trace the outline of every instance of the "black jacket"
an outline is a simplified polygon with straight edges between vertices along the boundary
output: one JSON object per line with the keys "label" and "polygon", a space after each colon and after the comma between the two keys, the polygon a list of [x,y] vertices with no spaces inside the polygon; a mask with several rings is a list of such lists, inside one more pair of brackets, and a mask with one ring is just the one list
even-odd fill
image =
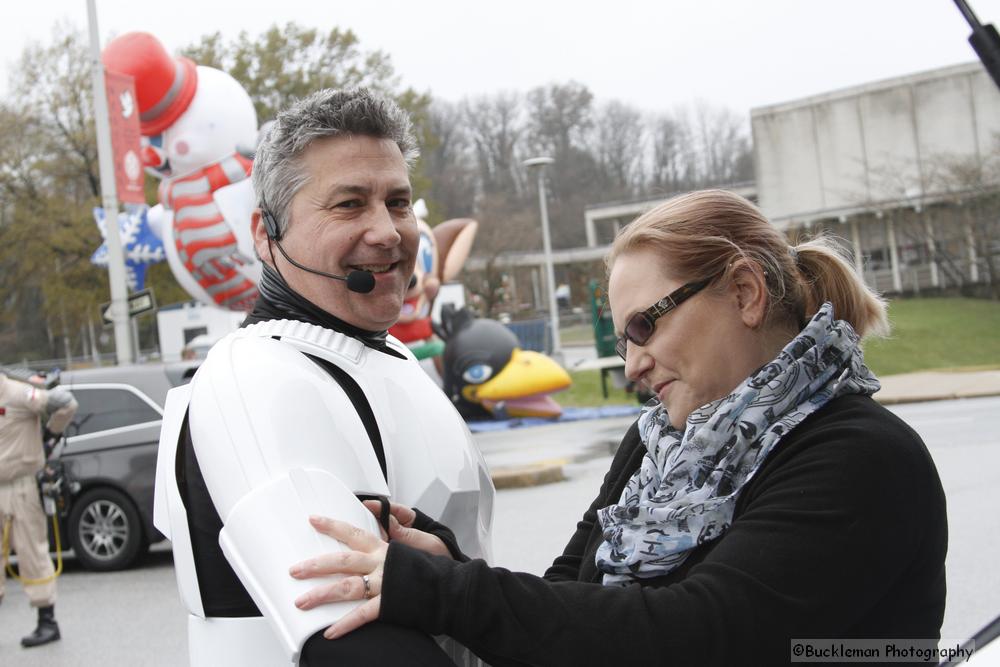
{"label": "black jacket", "polygon": [[602,536],[595,511],[615,502],[645,453],[634,424],[626,435],[596,499],[584,515],[565,549],[542,578],[487,566],[483,561],[456,562],[393,544],[388,548],[380,619],[437,634],[451,635],[494,665],[760,665],[789,663],[791,638],[938,638],[944,612],[947,530],[944,494],[933,462],[919,436],[902,421],[868,397],[853,395],[836,399],[806,419],[781,442],[740,496],[730,530],[721,538],[698,547],[676,572],[622,588],[603,586],[593,558]]}

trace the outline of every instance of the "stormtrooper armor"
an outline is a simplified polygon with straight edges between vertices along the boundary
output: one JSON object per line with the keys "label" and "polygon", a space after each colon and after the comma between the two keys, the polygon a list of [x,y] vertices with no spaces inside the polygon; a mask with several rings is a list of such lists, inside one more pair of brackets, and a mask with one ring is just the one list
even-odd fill
{"label": "stormtrooper armor", "polygon": [[[288,575],[289,565],[310,557],[347,548],[313,529],[306,518],[313,514],[335,517],[378,534],[378,524],[355,496],[375,495],[418,508],[453,529],[464,553],[489,559],[494,489],[484,462],[466,426],[439,388],[425,375],[405,345],[390,336],[387,344],[405,359],[374,350],[358,340],[315,325],[289,321],[267,321],[241,329],[216,344],[190,384],[173,390],[168,394],[158,456],[154,523],[172,542],[180,596],[189,613],[189,650],[192,665],[251,665],[297,664],[300,649],[308,637],[339,619],[360,602],[331,603],[308,611],[298,610],[292,601],[321,581],[296,581]],[[177,455],[185,414],[201,471],[223,525],[219,541],[225,556],[263,615],[256,618],[206,618],[201,601],[185,510],[176,479]],[[354,382],[368,404],[356,405],[341,385]],[[373,434],[370,416],[366,424],[358,410],[371,412],[378,434]],[[380,462],[375,441],[380,439],[384,454]]]}

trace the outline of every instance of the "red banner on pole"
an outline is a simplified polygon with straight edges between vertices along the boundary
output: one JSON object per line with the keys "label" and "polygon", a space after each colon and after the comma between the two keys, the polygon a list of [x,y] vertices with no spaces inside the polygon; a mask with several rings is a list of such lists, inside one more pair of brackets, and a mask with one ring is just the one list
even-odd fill
{"label": "red banner on pole", "polygon": [[145,203],[144,186],[144,174],[141,159],[141,140],[139,114],[132,77],[127,75],[105,70],[105,85],[107,97],[118,199],[123,202],[140,204]]}

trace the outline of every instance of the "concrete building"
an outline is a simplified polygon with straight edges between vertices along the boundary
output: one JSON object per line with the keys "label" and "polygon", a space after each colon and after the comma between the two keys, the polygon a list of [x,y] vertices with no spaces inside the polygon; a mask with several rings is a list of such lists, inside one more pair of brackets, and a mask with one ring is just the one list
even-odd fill
{"label": "concrete building", "polygon": [[1000,177],[1000,92],[979,63],[970,63],[862,85],[751,111],[758,202],[765,214],[792,238],[825,230],[845,238],[868,282],[883,292],[907,292],[984,282],[993,274],[998,210],[994,200]]}

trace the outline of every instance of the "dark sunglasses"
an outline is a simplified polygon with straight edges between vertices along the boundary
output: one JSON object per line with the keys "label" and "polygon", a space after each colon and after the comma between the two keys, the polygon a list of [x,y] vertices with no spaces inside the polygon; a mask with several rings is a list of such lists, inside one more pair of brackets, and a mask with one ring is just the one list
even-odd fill
{"label": "dark sunglasses", "polygon": [[685,284],[669,294],[644,311],[633,314],[627,321],[623,331],[623,335],[616,339],[616,350],[623,360],[626,358],[628,340],[639,346],[645,345],[653,333],[657,319],[676,309],[679,305],[709,285],[718,276],[712,276],[704,280]]}

